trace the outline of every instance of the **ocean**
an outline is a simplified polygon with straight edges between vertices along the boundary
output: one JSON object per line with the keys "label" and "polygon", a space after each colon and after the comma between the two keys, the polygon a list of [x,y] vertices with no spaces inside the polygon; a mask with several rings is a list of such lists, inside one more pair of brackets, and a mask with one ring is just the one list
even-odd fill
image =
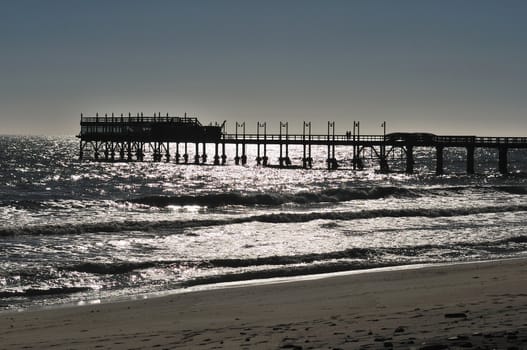
{"label": "ocean", "polygon": [[[173,162],[94,162],[78,160],[78,140],[74,137],[0,136],[0,310],[18,310],[68,304],[87,304],[118,299],[141,298],[160,293],[177,292],[189,287],[223,282],[295,276],[392,266],[502,259],[527,255],[527,150],[511,150],[509,154],[510,175],[499,175],[496,151],[478,149],[476,153],[476,175],[465,175],[465,149],[445,149],[445,176],[435,176],[433,149],[415,149],[416,174],[408,175],[398,172],[379,174],[373,160],[367,159],[364,171],[351,170],[351,149],[337,147],[341,168],[335,172],[325,170],[326,147],[313,147],[314,170],[265,168],[255,166],[256,148],[248,147],[248,166],[234,166],[234,147],[227,146],[228,161],[226,166],[196,165],[178,165]],[[294,146],[289,149],[293,164],[301,164],[302,148]],[[269,145],[269,162],[277,164],[278,148]],[[393,169],[404,169],[404,159],[389,160]],[[210,144],[209,155],[214,153]]]}

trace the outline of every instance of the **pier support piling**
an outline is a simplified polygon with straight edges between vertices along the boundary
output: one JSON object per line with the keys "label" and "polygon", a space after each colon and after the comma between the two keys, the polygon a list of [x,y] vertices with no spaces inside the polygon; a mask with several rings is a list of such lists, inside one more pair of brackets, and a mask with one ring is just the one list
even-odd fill
{"label": "pier support piling", "polygon": [[184,155],[183,153],[184,164],[188,164],[189,159],[188,150],[188,144],[186,141],[184,144]]}
{"label": "pier support piling", "polygon": [[170,152],[169,149],[169,142],[166,143],[165,156],[166,162],[169,163],[171,158]]}
{"label": "pier support piling", "polygon": [[389,168],[388,163],[386,156],[382,155],[381,154],[380,161],[380,172],[385,174],[389,172]]}
{"label": "pier support piling", "polygon": [[282,136],[282,132],[283,128],[287,125],[284,122],[280,121],[279,134],[279,160],[278,158],[280,168],[283,168],[284,166],[285,157],[283,155],[283,147]]}
{"label": "pier support piling", "polygon": [[436,146],[436,175],[443,175],[444,170],[443,169],[443,151],[444,147],[442,146]]}
{"label": "pier support piling", "polygon": [[215,143],[215,148],[214,163],[212,164],[216,165],[220,165],[219,148],[219,144],[217,143]]}
{"label": "pier support piling", "polygon": [[176,145],[175,162],[177,164],[179,164],[180,160],[179,146],[179,142],[177,142]]}
{"label": "pier support piling", "polygon": [[242,128],[243,135],[242,140],[241,146],[242,148],[242,155],[240,158],[239,153],[238,146],[239,146],[238,142],[236,142],[236,150],[235,163],[236,165],[240,165],[240,159],[243,166],[244,165],[246,164],[247,158],[245,154],[245,122],[242,123],[236,122],[236,129],[235,136],[236,140],[238,140],[238,128]]}
{"label": "pier support piling", "polygon": [[194,164],[198,165],[200,164],[199,147],[199,143],[195,143],[195,151],[194,160]]}
{"label": "pier support piling", "polygon": [[246,146],[244,142],[242,145],[242,150],[241,163],[242,165],[246,165],[247,163]]}
{"label": "pier support piling", "polygon": [[258,166],[260,166],[262,160],[260,154],[260,148],[261,144],[260,143],[260,136],[259,138],[260,133],[260,129],[261,125],[259,121],[257,123],[256,133],[257,132],[256,136],[257,142],[257,154],[256,161]]}
{"label": "pier support piling", "polygon": [[383,173],[388,173],[389,171],[389,167],[386,152],[386,145],[383,143],[380,147],[380,153],[379,157],[380,167],[380,172]]}
{"label": "pier support piling", "polygon": [[502,174],[507,174],[508,172],[508,148],[503,146],[502,146],[498,148],[499,158],[499,172]]}
{"label": "pier support piling", "polygon": [[381,173],[385,174],[389,172],[390,170],[389,166],[388,165],[388,158],[386,155],[386,144],[384,140],[383,143],[381,146],[380,154],[379,158],[380,168]]}
{"label": "pier support piling", "polygon": [[262,164],[263,166],[267,166],[268,165],[267,146],[267,127],[266,129],[267,122],[264,122],[263,125],[264,135],[263,151]]}
{"label": "pier support piling", "polygon": [[414,159],[413,150],[413,145],[407,145],[406,148],[406,173],[409,174],[413,174],[414,170],[414,163],[415,163]]}
{"label": "pier support piling", "polygon": [[466,146],[467,154],[467,159],[466,170],[467,174],[472,175],[475,173],[475,162],[474,158],[475,152],[475,147],[473,146],[468,146],[467,148]]}
{"label": "pier support piling", "polygon": [[[302,129],[302,145],[303,149],[302,166],[305,169],[311,168],[313,165],[313,160],[311,157],[311,122],[304,122],[304,125]],[[308,137],[306,141],[306,138],[306,129],[308,132]]]}
{"label": "pier support piling", "polygon": [[306,147],[307,149],[306,138],[306,127],[309,126],[310,128],[310,123],[306,123],[304,120],[303,125],[302,142],[303,150],[302,165],[303,169],[308,169],[307,154]]}
{"label": "pier support piling", "polygon": [[131,141],[128,141],[126,146],[127,160],[128,162],[132,161],[132,145]]}
{"label": "pier support piling", "polygon": [[81,161],[83,160],[84,150],[84,143],[81,139],[80,141],[79,156],[79,160]]}
{"label": "pier support piling", "polygon": [[206,144],[204,141],[203,146],[203,153],[201,159],[202,157],[202,164],[206,164],[208,156],[207,157],[206,150]]}
{"label": "pier support piling", "polygon": [[221,164],[224,165],[226,164],[227,157],[226,155],[225,146],[226,148],[225,143],[224,141],[222,144],[222,149]]}
{"label": "pier support piling", "polygon": [[247,164],[246,145],[246,134],[245,123],[244,121],[241,125],[243,129],[242,148],[242,152],[241,161],[242,165],[246,165]]}
{"label": "pier support piling", "polygon": [[291,161],[289,157],[289,142],[288,126],[288,122],[285,122],[285,158],[284,160],[287,167],[291,166]]}
{"label": "pier support piling", "polygon": [[328,151],[327,166],[328,170],[336,170],[338,167],[338,163],[335,157],[335,122],[329,122],[328,120],[328,128],[327,143]]}

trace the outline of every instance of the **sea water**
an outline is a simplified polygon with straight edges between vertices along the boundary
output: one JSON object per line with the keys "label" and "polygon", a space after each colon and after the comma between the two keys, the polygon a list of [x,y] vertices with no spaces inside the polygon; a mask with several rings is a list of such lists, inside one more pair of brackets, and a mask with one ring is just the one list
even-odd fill
{"label": "sea water", "polygon": [[[435,149],[419,148],[415,151],[416,174],[408,175],[398,172],[380,175],[376,159],[367,159],[364,171],[351,170],[351,148],[337,147],[336,155],[341,167],[336,171],[326,171],[327,148],[313,146],[314,169],[281,169],[256,166],[256,146],[248,146],[248,165],[234,166],[234,146],[227,145],[228,163],[224,166],[198,165],[178,165],[173,162],[94,162],[78,160],[78,140],[73,137],[38,137],[0,136],[0,310],[6,310],[137,297],[160,292],[177,291],[192,286],[223,282],[304,275],[390,266],[500,259],[527,255],[527,150],[509,150],[509,175],[499,175],[496,151],[480,149],[476,152],[476,175],[466,176],[465,149],[445,149],[445,176],[435,176]],[[289,146],[293,164],[301,164],[302,150],[300,146]],[[276,165],[279,155],[278,146],[268,146],[269,161]],[[404,169],[404,157],[389,159],[392,170]],[[210,160],[214,150],[211,144],[207,151]]]}

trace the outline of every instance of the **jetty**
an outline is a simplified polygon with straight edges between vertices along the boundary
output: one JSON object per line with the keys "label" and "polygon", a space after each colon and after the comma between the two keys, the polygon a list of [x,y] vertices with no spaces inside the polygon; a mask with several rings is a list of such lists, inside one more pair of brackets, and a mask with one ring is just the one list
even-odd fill
{"label": "jetty", "polygon": [[[353,130],[338,133],[334,122],[327,122],[327,134],[312,134],[311,122],[303,122],[301,134],[289,134],[289,122],[279,122],[279,133],[267,133],[267,122],[256,122],[256,133],[246,133],[246,123],[235,122],[235,133],[227,133],[225,121],[221,124],[202,125],[196,117],[164,115],[158,113],[148,116],[142,113],[122,115],[112,114],[85,116],[81,114],[79,140],[80,138],[79,160],[90,159],[97,161],[145,161],[145,154],[151,154],[154,162],[164,161],[179,164],[207,164],[208,158],[206,151],[207,144],[214,144],[214,153],[211,164],[220,166],[227,164],[226,144],[235,145],[234,164],[239,165],[247,165],[247,145],[256,145],[257,154],[255,161],[257,165],[284,168],[298,167],[309,169],[313,167],[312,146],[321,144],[327,150],[325,159],[328,170],[337,170],[341,163],[335,156],[335,147],[345,147],[350,150],[352,168],[359,170],[363,168],[366,155],[378,162],[380,172],[390,172],[390,157],[397,153],[405,157],[405,171],[409,174],[413,174],[415,161],[414,152],[417,147],[424,147],[435,149],[431,156],[435,156],[436,174],[441,175],[444,170],[444,149],[456,147],[466,149],[466,174],[475,174],[475,150],[478,148],[497,149],[497,170],[503,174],[508,174],[508,159],[509,149],[527,149],[527,137],[501,137],[453,136],[408,132],[386,133],[386,121],[383,125],[383,135],[360,135],[360,122],[353,121]],[[288,152],[292,144],[302,146],[302,155],[301,164],[293,164]],[[279,145],[279,156],[276,164],[271,164],[267,151],[268,145]],[[189,147],[194,147],[194,159],[189,159]]]}

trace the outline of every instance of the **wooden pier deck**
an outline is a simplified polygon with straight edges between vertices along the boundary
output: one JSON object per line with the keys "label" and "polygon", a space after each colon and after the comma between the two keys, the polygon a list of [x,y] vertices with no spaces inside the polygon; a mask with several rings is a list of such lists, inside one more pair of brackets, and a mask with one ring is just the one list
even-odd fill
{"label": "wooden pier deck", "polygon": [[[437,135],[426,133],[392,133],[380,135],[360,135],[360,123],[354,122],[353,132],[337,133],[334,122],[328,122],[326,134],[311,134],[311,122],[303,122],[302,134],[289,134],[289,122],[280,122],[279,133],[267,133],[267,124],[258,122],[256,126],[256,133],[245,133],[245,123],[235,123],[235,133],[226,133],[226,124],[202,125],[195,117],[162,115],[159,113],[152,116],[136,115],[121,116],[110,115],[87,117],[81,115],[80,147],[79,156],[81,160],[90,157],[95,160],[116,161],[143,161],[147,150],[151,152],[153,161],[171,161],[170,145],[175,143],[174,163],[189,164],[188,145],[195,145],[193,164],[207,163],[206,144],[214,144],[213,165],[225,165],[229,156],[225,153],[225,144],[235,144],[236,155],[233,157],[235,164],[247,164],[246,145],[257,145],[256,164],[264,166],[270,165],[267,150],[267,145],[278,145],[280,152],[277,165],[283,168],[293,166],[289,154],[289,145],[299,145],[303,146],[302,168],[309,168],[313,166],[312,145],[327,146],[326,166],[330,171],[339,168],[339,162],[335,157],[335,146],[349,147],[352,155],[352,165],[354,169],[362,169],[365,150],[369,151],[379,162],[380,170],[385,172],[390,171],[388,157],[397,150],[402,151],[406,159],[406,173],[414,173],[414,149],[418,147],[435,148],[436,174],[443,174],[444,148],[461,147],[466,149],[466,170],[468,174],[474,174],[474,157],[476,148],[490,148],[498,150],[498,170],[505,175],[508,171],[508,150],[513,149],[527,149],[527,137],[492,137]],[[183,148],[180,154],[180,143]]]}

